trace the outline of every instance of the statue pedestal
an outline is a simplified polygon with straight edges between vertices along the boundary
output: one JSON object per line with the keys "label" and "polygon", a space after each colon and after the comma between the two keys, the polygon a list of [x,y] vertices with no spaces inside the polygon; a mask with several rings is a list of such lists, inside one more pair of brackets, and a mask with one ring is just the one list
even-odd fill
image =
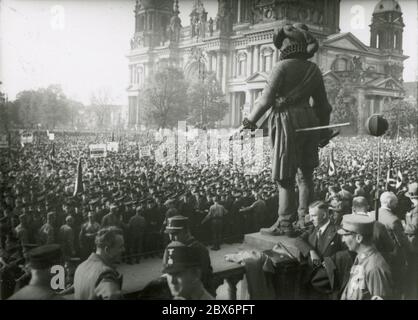
{"label": "statue pedestal", "polygon": [[286,236],[276,236],[261,234],[260,232],[256,232],[258,233],[246,234],[244,238],[244,243],[249,246],[256,248],[261,251],[270,250],[279,242],[286,247],[290,254],[299,259],[300,256],[300,252],[297,246],[297,241],[301,241],[296,238],[290,238]]}

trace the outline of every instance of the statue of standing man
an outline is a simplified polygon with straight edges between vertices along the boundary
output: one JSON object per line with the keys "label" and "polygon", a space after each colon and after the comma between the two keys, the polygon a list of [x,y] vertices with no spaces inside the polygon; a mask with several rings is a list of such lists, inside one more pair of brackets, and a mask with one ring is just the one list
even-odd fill
{"label": "statue of standing man", "polygon": [[[332,109],[328,101],[321,72],[315,63],[308,61],[318,49],[318,42],[310,33],[307,26],[303,24],[288,24],[276,31],[274,37],[274,45],[280,52],[280,60],[275,66],[271,73],[267,84],[249,116],[243,120],[243,128],[248,129],[255,129],[257,121],[272,107],[272,111],[268,119],[269,131],[272,147],[272,179],[278,183],[279,201],[278,218],[275,224],[269,228],[261,229],[262,234],[296,236],[293,224],[299,217],[298,224],[303,226],[313,194],[313,171],[319,164],[318,148],[322,141],[327,141],[330,137],[330,131],[326,130],[306,132],[296,132],[297,129],[329,124],[330,116]],[[298,208],[295,207],[295,179],[297,183],[299,194]],[[310,104],[310,97],[314,103]]]}

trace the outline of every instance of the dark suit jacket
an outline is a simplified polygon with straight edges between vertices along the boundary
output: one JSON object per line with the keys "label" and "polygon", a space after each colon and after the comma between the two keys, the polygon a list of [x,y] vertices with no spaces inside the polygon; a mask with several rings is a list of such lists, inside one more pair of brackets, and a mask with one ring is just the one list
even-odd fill
{"label": "dark suit jacket", "polygon": [[338,228],[334,225],[331,222],[319,238],[317,245],[315,249],[315,245],[317,234],[320,228],[316,227],[311,229],[305,232],[298,238],[296,242],[299,249],[304,257],[308,257],[310,250],[315,250],[320,257],[322,258],[330,256],[336,253],[337,251],[344,250],[345,248],[342,242],[341,236],[337,234]]}

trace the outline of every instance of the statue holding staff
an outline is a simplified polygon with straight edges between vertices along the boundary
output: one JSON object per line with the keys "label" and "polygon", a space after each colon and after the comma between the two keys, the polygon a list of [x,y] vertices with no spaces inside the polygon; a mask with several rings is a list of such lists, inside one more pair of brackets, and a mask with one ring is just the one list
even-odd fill
{"label": "statue holding staff", "polygon": [[[243,129],[253,129],[257,128],[256,122],[269,110],[268,125],[272,148],[272,179],[277,182],[279,195],[278,220],[269,228],[260,230],[264,234],[295,236],[293,224],[299,217],[298,225],[304,226],[305,217],[308,213],[308,206],[312,199],[313,189],[313,171],[319,164],[318,148],[326,145],[332,136],[332,131],[328,129],[299,132],[299,129],[329,125],[330,115],[332,108],[328,101],[321,72],[316,64],[307,60],[313,57],[319,46],[317,41],[312,35],[305,24],[288,24],[276,31],[273,39],[275,47],[280,51],[280,59],[273,69],[267,84],[249,116],[243,120]],[[298,209],[295,207],[295,179],[298,185],[299,195]]]}

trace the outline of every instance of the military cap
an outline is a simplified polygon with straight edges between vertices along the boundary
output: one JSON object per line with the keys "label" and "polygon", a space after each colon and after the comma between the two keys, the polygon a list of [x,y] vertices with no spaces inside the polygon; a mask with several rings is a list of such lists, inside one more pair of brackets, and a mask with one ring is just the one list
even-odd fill
{"label": "military cap", "polygon": [[196,247],[189,247],[177,241],[172,241],[167,247],[165,251],[163,265],[163,273],[173,273],[180,272],[192,267],[199,267],[199,261],[195,258],[198,254]]}
{"label": "military cap", "polygon": [[48,245],[44,245],[36,248],[29,251],[27,255],[31,269],[46,269],[56,264],[59,264],[62,257],[62,253],[60,245],[56,244],[50,244]]}
{"label": "military cap", "polygon": [[188,225],[188,220],[190,220],[186,217],[181,215],[178,215],[168,218],[167,224],[166,228],[165,233],[171,233],[178,232],[184,229],[187,229]]}
{"label": "military cap", "polygon": [[341,227],[338,231],[338,234],[343,235],[347,235],[351,233],[357,233],[363,235],[372,235],[375,221],[370,217],[365,215],[347,214],[349,215],[344,215],[342,220]]}
{"label": "military cap", "polygon": [[22,246],[25,250],[29,250],[39,247],[39,245],[38,244],[26,243],[27,244],[23,244]]}
{"label": "military cap", "polygon": [[109,209],[112,210],[116,209],[119,207],[115,204],[110,204]]}
{"label": "military cap", "polygon": [[165,201],[164,204],[165,206],[175,203],[175,200],[173,199],[169,199]]}

